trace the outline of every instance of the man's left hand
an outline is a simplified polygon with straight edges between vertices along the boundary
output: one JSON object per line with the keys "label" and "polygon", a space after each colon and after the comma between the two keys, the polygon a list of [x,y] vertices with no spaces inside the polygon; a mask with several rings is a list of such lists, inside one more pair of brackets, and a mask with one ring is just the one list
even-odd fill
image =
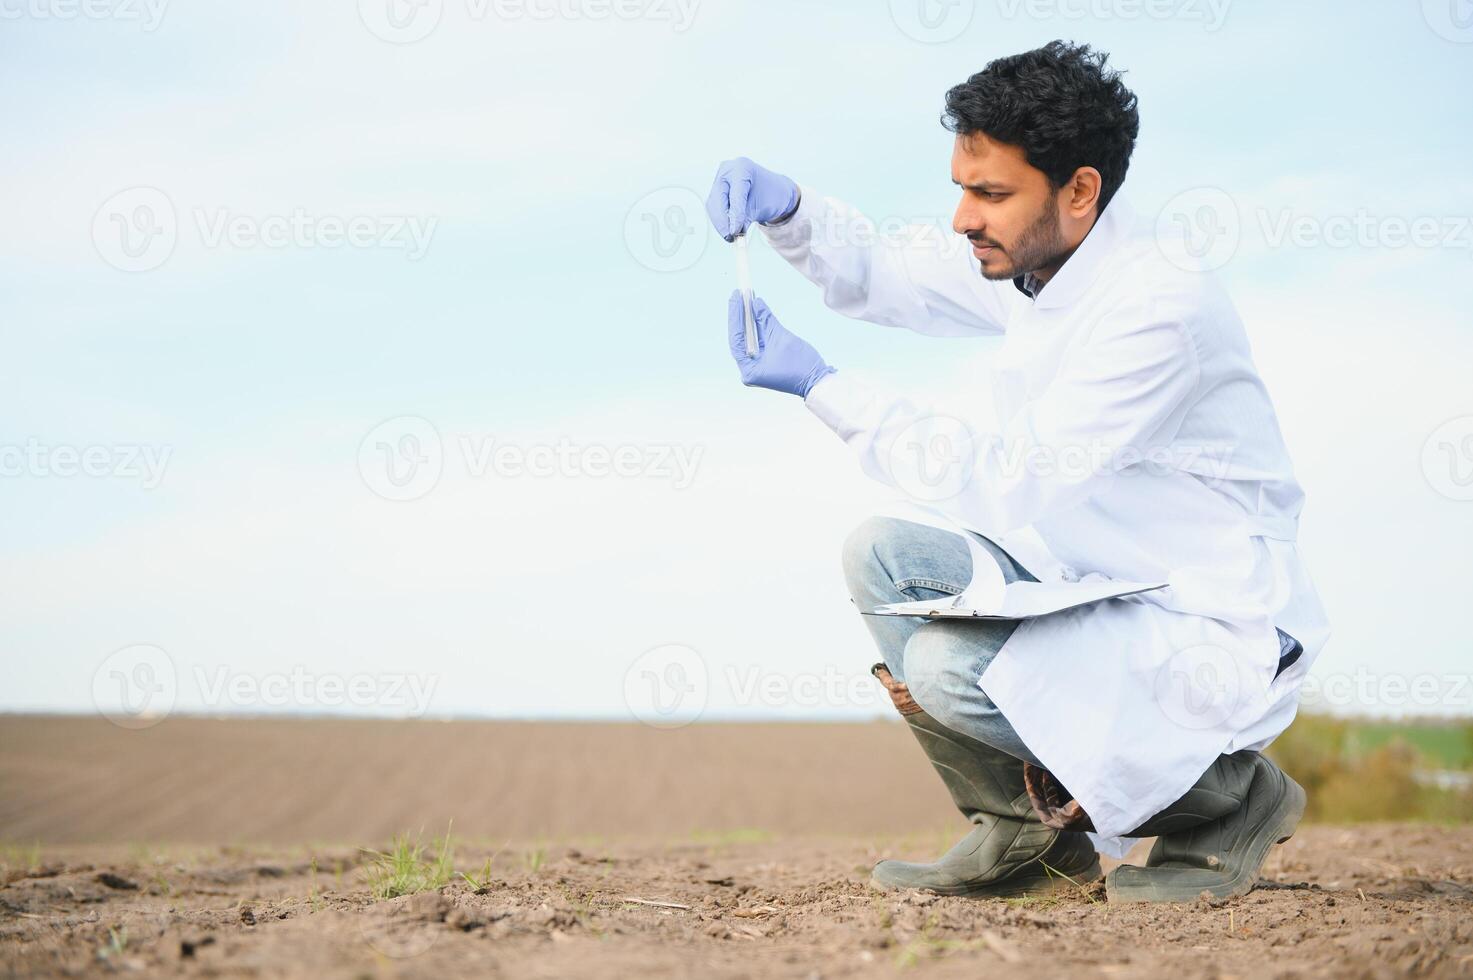
{"label": "man's left hand", "polygon": [[783,327],[760,297],[753,297],[753,313],[759,341],[757,353],[748,357],[746,351],[744,310],[740,291],[733,291],[729,300],[728,331],[730,351],[738,366],[744,384],[806,397],[813,385],[835,369],[829,366],[812,346]]}

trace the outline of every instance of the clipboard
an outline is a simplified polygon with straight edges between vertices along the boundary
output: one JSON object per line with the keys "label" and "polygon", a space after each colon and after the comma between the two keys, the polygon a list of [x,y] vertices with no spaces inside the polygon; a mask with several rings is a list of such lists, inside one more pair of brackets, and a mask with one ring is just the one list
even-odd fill
{"label": "clipboard", "polygon": [[1111,599],[1130,596],[1165,588],[1168,583],[1112,580],[1095,574],[1078,581],[1047,582],[1006,581],[1001,568],[992,554],[983,548],[974,534],[961,530],[970,554],[974,574],[966,587],[959,595],[881,605],[864,615],[953,619],[1019,620],[1038,617]]}
{"label": "clipboard", "polygon": [[1037,617],[1110,599],[1145,593],[1166,587],[1166,583],[1145,583],[1103,580],[1072,583],[1048,583],[1019,581],[1005,584],[1001,602],[988,609],[980,609],[966,601],[967,593],[954,596],[882,605],[863,615],[914,617],[941,619],[1017,620]]}

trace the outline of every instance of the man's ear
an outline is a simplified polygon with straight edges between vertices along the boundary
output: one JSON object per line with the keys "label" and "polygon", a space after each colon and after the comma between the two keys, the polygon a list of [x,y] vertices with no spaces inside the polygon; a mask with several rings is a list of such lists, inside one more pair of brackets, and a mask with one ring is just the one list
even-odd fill
{"label": "man's ear", "polygon": [[1098,206],[1102,184],[1101,174],[1094,167],[1080,167],[1074,174],[1067,185],[1062,189],[1065,209],[1072,218],[1079,219],[1086,218],[1094,208]]}

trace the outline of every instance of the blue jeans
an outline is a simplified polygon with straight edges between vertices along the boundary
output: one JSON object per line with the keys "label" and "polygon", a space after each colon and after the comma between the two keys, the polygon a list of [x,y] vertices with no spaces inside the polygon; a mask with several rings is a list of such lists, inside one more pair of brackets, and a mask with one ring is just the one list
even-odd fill
{"label": "blue jeans", "polygon": [[[1016,627],[1017,621],[982,620],[966,621],[863,616],[892,676],[906,683],[914,701],[940,723],[1021,760],[1040,764],[1005,717],[976,683]],[[881,604],[959,594],[972,579],[972,561],[966,544],[959,534],[896,518],[872,517],[860,524],[844,541],[843,568],[851,597],[862,613]],[[997,559],[1006,581],[1038,581],[992,541],[975,534],[977,541]]]}

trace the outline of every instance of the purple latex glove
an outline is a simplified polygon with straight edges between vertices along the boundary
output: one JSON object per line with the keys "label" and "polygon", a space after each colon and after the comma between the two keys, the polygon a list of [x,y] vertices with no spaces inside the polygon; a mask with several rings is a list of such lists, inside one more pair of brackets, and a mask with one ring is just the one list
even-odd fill
{"label": "purple latex glove", "polygon": [[728,242],[745,233],[751,221],[769,223],[790,215],[798,204],[799,192],[796,183],[787,177],[767,170],[744,156],[721,163],[706,202],[708,215],[717,232]]}
{"label": "purple latex glove", "polygon": [[730,351],[739,368],[743,384],[796,395],[805,398],[811,389],[821,378],[834,371],[810,344],[787,330],[759,297],[753,297],[753,313],[759,341],[757,354],[750,356],[746,355],[744,309],[740,291],[733,291],[729,300],[728,319],[728,335]]}

